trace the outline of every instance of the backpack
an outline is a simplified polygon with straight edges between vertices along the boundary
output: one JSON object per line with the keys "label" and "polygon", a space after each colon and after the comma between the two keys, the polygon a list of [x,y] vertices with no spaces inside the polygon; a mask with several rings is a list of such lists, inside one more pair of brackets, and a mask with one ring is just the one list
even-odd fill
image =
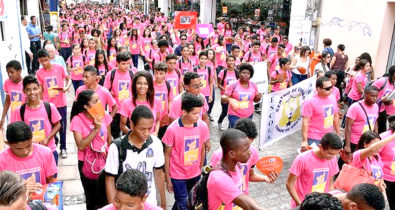
{"label": "backpack", "polygon": [[[107,155],[106,154],[106,146],[107,148],[106,141],[105,141],[96,136],[95,136],[91,143],[89,145],[85,150],[85,156],[83,161],[82,172],[85,177],[89,179],[94,180],[98,179],[102,171],[104,170],[106,162]],[[85,127],[89,130],[91,130],[91,129],[83,119],[81,119]]]}
{"label": "backpack", "polygon": [[168,97],[169,97],[171,89],[170,83],[167,81],[165,81],[166,87],[168,91]]}
{"label": "backpack", "polygon": [[[72,67],[73,65],[73,55],[71,55],[70,58],[70,63]],[[84,55],[82,55],[83,59],[83,65],[85,65],[86,61],[86,56]]]}
{"label": "backpack", "polygon": [[[53,127],[52,118],[51,111],[52,113],[50,103],[43,101],[43,103],[45,107],[46,112],[51,125],[51,127]],[[26,103],[24,104],[22,104],[20,108],[20,116],[22,121],[24,122],[25,120],[24,121],[24,116],[26,108]]]}
{"label": "backpack", "polygon": [[[221,85],[224,86],[225,79],[227,74],[227,69],[224,69],[223,80],[222,78]],[[236,79],[239,79],[239,74],[238,70],[234,69],[236,70],[234,70],[235,72]]]}
{"label": "backpack", "polygon": [[[206,67],[206,68],[208,71],[208,82],[210,85],[211,79],[211,67]],[[197,66],[193,68],[194,72],[197,73],[197,71],[199,67],[200,66]]]}
{"label": "backpack", "polygon": [[[184,64],[184,60],[182,56],[181,59],[176,62],[178,62],[179,70],[182,71],[181,66],[183,62]],[[192,62],[188,59],[188,64],[189,62],[190,66],[192,66]],[[177,73],[180,79],[180,72],[177,72]]]}
{"label": "backpack", "polygon": [[[113,84],[113,83],[115,76],[116,68],[112,70],[111,69],[110,82],[110,86],[109,91],[111,92]],[[134,75],[133,71],[129,70],[128,69],[130,76],[131,80],[133,80],[133,75]]]}
{"label": "backpack", "polygon": [[[127,151],[127,149],[132,149],[131,146],[131,144],[129,142],[129,132],[128,134],[122,137],[120,137],[112,141],[112,143],[116,145],[118,152],[118,172],[115,178],[116,181],[123,172],[123,163],[126,159]],[[146,141],[147,142],[153,141],[151,135],[150,135]]]}
{"label": "backpack", "polygon": [[[250,51],[249,54],[247,62],[251,62],[250,61],[252,55],[252,51]],[[261,58],[263,56],[262,52],[259,51]]]}
{"label": "backpack", "polygon": [[214,167],[214,168],[210,166],[203,166],[201,176],[199,180],[193,187],[189,193],[188,200],[188,209],[201,210],[207,210],[208,208],[208,191],[207,184],[210,173],[215,170],[220,170],[224,171],[227,175],[231,177],[231,174],[226,170],[219,166]]}

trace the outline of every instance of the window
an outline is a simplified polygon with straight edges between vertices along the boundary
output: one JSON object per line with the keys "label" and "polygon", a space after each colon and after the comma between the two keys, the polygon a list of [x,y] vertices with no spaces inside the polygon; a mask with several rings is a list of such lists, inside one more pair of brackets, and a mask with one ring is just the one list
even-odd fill
{"label": "window", "polygon": [[27,0],[19,0],[20,4],[19,3],[20,7],[20,12],[22,16],[24,16],[28,15],[27,4]]}

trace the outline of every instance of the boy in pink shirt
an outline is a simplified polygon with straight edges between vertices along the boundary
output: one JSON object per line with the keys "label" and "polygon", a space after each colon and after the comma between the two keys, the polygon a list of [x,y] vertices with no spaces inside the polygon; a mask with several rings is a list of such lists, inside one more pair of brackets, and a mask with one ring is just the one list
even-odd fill
{"label": "boy in pink shirt", "polygon": [[223,152],[223,156],[217,168],[212,169],[207,180],[208,204],[204,204],[206,209],[213,210],[219,209],[230,210],[238,207],[242,209],[261,209],[256,201],[243,192],[243,173],[239,165],[241,163],[247,163],[250,158],[250,141],[246,135],[246,134],[239,130],[233,129],[228,129],[221,134],[220,141],[221,147]]}
{"label": "boy in pink shirt", "polygon": [[366,86],[364,93],[364,99],[352,104],[349,108],[346,115],[345,140],[345,146],[344,150],[349,154],[357,149],[357,145],[360,138],[362,134],[366,131],[373,131],[377,132],[378,126],[377,127],[378,111],[378,105],[376,104],[378,92],[378,89],[374,86]]}
{"label": "boy in pink shirt", "polygon": [[212,71],[212,69],[211,68],[206,66],[208,55],[207,51],[201,51],[199,55],[199,63],[195,68],[194,66],[193,71],[199,75],[201,79],[202,86],[201,93],[205,96],[207,104],[211,103],[213,100],[213,95],[212,97],[214,83],[213,81],[214,75],[211,75]]}
{"label": "boy in pink shirt", "polygon": [[20,122],[15,122],[8,125],[6,133],[7,143],[10,147],[0,152],[0,171],[9,170],[7,171],[12,171],[22,176],[26,181],[26,187],[28,188],[28,192],[34,192],[41,189],[43,185],[53,182],[57,173],[57,167],[52,152],[48,148],[38,144],[34,144],[32,141],[32,133],[29,126],[26,123],[18,121]]}
{"label": "boy in pink shirt", "polygon": [[93,90],[98,94],[100,102],[101,102],[105,110],[108,105],[108,111],[113,119],[118,110],[118,108],[115,100],[107,89],[100,85],[98,83],[100,76],[98,75],[98,71],[94,66],[90,65],[89,65],[84,68],[83,79],[84,85],[83,85],[77,89],[76,94],[76,100],[78,97],[79,93],[80,93],[85,90],[90,89],[88,90]]}
{"label": "boy in pink shirt", "polygon": [[167,71],[166,73],[165,80],[169,82],[173,96],[175,96],[177,95],[184,90],[182,82],[182,77],[181,72],[180,70],[176,68],[177,58],[177,56],[176,55],[171,53],[166,56]]}
{"label": "boy in pink shirt", "polygon": [[[249,181],[256,182],[266,182],[270,183],[274,182],[277,178],[277,173],[273,172],[267,176],[256,173],[254,171],[255,166],[258,161],[259,157],[258,155],[258,151],[252,144],[254,140],[258,135],[258,131],[256,125],[251,119],[247,118],[242,118],[237,121],[234,128],[241,131],[245,133],[249,139],[250,143],[250,157],[246,163],[239,163],[239,165],[243,175],[243,184],[241,189],[245,194],[249,194]],[[213,167],[217,166],[220,162],[223,156],[223,152],[220,147],[213,155],[210,161],[210,165]]]}
{"label": "boy in pink shirt", "polygon": [[61,126],[60,119],[61,121],[61,116],[56,108],[53,104],[41,101],[39,97],[41,93],[41,89],[38,80],[32,76],[28,75],[23,80],[23,90],[27,97],[26,103],[19,107],[15,112],[15,117],[10,122],[22,121],[29,125],[33,136],[32,141],[41,145],[46,146],[52,150],[57,164],[58,154],[56,148],[54,137],[59,130]]}
{"label": "boy in pink shirt", "polygon": [[312,97],[305,100],[302,106],[302,152],[307,150],[308,145],[315,143],[317,146],[320,142],[320,140],[325,133],[332,132],[334,129],[338,134],[340,133],[339,120],[339,113],[337,103],[335,99],[331,94],[331,89],[334,87],[328,77],[319,77],[316,82],[316,93]]}
{"label": "boy in pink shirt", "polygon": [[323,136],[317,149],[307,151],[300,154],[296,157],[289,171],[289,175],[286,184],[287,189],[292,199],[291,206],[292,208],[300,205],[303,201],[306,195],[312,192],[326,193],[333,189],[333,176],[339,172],[336,155],[338,154],[342,148],[342,142],[339,136],[335,133],[328,133]]}
{"label": "boy in pink shirt", "polygon": [[17,108],[24,103],[25,103],[26,97],[24,93],[23,92],[22,78],[21,74],[22,68],[21,64],[17,61],[16,60],[12,60],[7,63],[6,68],[6,69],[9,79],[6,80],[4,84],[4,92],[6,93],[6,97],[1,118],[0,123],[0,127],[2,127],[4,123],[5,118],[10,107],[11,107],[10,114],[10,119],[14,119],[14,113],[16,109]]}
{"label": "boy in pink shirt", "polygon": [[339,103],[339,101],[341,97],[340,98],[340,93],[339,89],[335,86],[337,82],[337,73],[334,71],[330,70],[330,71],[325,72],[325,77],[328,77],[330,80],[333,86],[332,89],[332,94],[338,103]]}
{"label": "boy in pink shirt", "polygon": [[200,178],[201,168],[204,164],[207,140],[209,140],[210,136],[207,124],[199,119],[203,104],[203,99],[195,95],[186,93],[182,99],[182,105],[183,115],[171,123],[162,139],[162,140],[165,145],[165,172],[168,192],[174,192],[175,200],[174,208],[186,210],[187,208],[187,203],[188,193],[194,185]]}
{"label": "boy in pink shirt", "polygon": [[116,210],[127,209],[133,206],[133,209],[144,210],[161,210],[162,208],[152,205],[146,202],[147,196],[148,198],[147,189],[148,189],[147,180],[143,173],[135,169],[129,169],[124,172],[118,179],[116,183],[115,195],[112,203],[100,209],[101,210]]}
{"label": "boy in pink shirt", "polygon": [[[43,49],[38,51],[38,61],[43,67],[39,69],[36,73],[38,81],[43,91],[43,101],[51,103],[55,105],[58,111],[61,116],[61,127],[59,131],[60,141],[60,156],[63,158],[67,158],[66,143],[67,116],[67,111],[66,96],[65,94],[69,89],[71,85],[71,81],[70,77],[62,66],[55,64],[51,64],[49,55],[47,51]],[[57,144],[58,142],[57,137],[55,137]],[[66,79],[66,85],[63,83]]]}
{"label": "boy in pink shirt", "polygon": [[244,56],[243,58],[243,62],[260,62],[264,60],[264,58],[262,52],[259,51],[260,46],[260,42],[258,41],[254,41],[252,44],[252,51],[248,51]]}
{"label": "boy in pink shirt", "polygon": [[[119,137],[121,132],[120,125],[120,107],[124,101],[132,96],[131,88],[132,86],[132,79],[133,73],[130,73],[130,62],[131,58],[130,53],[122,52],[118,54],[116,59],[117,61],[118,68],[107,73],[105,79],[104,83],[104,87],[109,90],[111,94],[114,98],[117,104],[118,109],[117,112],[113,118],[113,120],[111,128],[111,132],[114,139]],[[113,77],[110,75],[114,75]]]}

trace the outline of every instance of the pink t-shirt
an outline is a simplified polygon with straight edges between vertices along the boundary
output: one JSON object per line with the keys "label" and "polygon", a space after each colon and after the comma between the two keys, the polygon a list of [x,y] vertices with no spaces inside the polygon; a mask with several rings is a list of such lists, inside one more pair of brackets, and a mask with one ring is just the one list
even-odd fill
{"label": "pink t-shirt", "polygon": [[4,90],[6,94],[10,97],[10,114],[11,118],[9,119],[13,119],[15,110],[23,104],[26,100],[26,96],[23,92],[23,80],[16,84],[14,83],[9,79],[7,79],[4,84]]}
{"label": "pink t-shirt", "polygon": [[[373,86],[377,87],[380,91],[378,93],[378,100],[379,100],[387,96],[394,90],[394,86],[389,82],[387,77],[386,77],[376,80],[373,84]],[[380,112],[384,111],[385,108],[387,115],[391,115],[395,114],[395,98],[390,105],[381,104],[380,111]],[[387,82],[384,81],[388,80],[387,81]]]}
{"label": "pink t-shirt", "polygon": [[[245,194],[249,194],[249,182],[250,170],[255,166],[259,159],[258,150],[254,147],[251,144],[250,149],[250,153],[251,151],[250,157],[246,163],[239,163],[241,171],[243,175],[243,184],[241,188],[240,188]],[[221,148],[220,148],[216,151],[215,151],[211,158],[210,163],[210,165],[214,167],[219,164],[223,156],[223,152]]]}
{"label": "pink t-shirt", "polygon": [[[236,72],[235,71],[231,71],[227,70],[227,74],[226,74],[225,78],[223,78],[224,74],[224,71],[226,70],[221,70],[219,74],[218,73],[218,78],[220,78],[223,83],[221,84],[225,90],[226,90],[229,85],[236,81],[237,81],[236,74]],[[225,93],[226,92],[221,90],[221,95],[224,95]]]}
{"label": "pink t-shirt", "polygon": [[226,65],[226,48],[225,46],[221,46],[217,44],[215,44],[215,45],[211,47],[216,51],[216,62],[218,66],[222,66],[225,67]]}
{"label": "pink t-shirt", "polygon": [[68,44],[62,43],[60,43],[60,47],[63,48],[67,48],[71,47],[71,44],[72,32],[66,31],[67,32],[61,31],[60,31],[58,36],[60,40],[60,41],[65,42],[66,42],[67,40]]}
{"label": "pink t-shirt", "polygon": [[71,79],[74,80],[81,80],[83,79],[83,75],[84,63],[83,55],[77,56],[72,55],[72,56],[69,57],[67,61],[67,64],[71,66],[71,68],[77,68],[76,70],[72,71],[71,72]]}
{"label": "pink t-shirt", "polygon": [[377,180],[379,180],[383,179],[383,172],[382,167],[383,169],[383,164],[380,158],[380,156],[376,156],[379,158],[377,159],[373,157],[372,159],[366,158],[362,160],[360,154],[361,156],[361,150],[357,150],[357,151],[353,153],[353,159],[351,165],[358,168],[363,168],[369,173]]}
{"label": "pink t-shirt", "polygon": [[99,75],[103,77],[105,77],[106,73],[107,73],[107,69],[106,69],[104,64],[100,64],[98,67]]}
{"label": "pink t-shirt", "polygon": [[279,82],[275,84],[272,86],[272,90],[273,92],[285,89],[288,87],[288,84],[291,79],[292,75],[290,71],[288,70],[287,69],[285,73],[283,70],[278,69],[273,71],[272,72],[270,76],[271,76],[271,78],[277,79],[278,75],[281,74],[286,75],[286,79],[281,83]]}
{"label": "pink t-shirt", "polygon": [[274,54],[276,54],[278,49],[278,48],[277,44],[276,47],[273,48],[271,45],[268,47],[267,48],[267,44],[264,49],[264,52],[263,52],[266,56],[268,58]]}
{"label": "pink t-shirt", "polygon": [[[132,80],[128,71],[124,72],[122,72],[118,69],[116,69],[114,77],[114,79],[111,86],[111,71],[108,72],[105,78],[104,84],[103,86],[110,91],[116,102],[118,107],[122,107],[121,106],[124,101],[132,96],[131,88]],[[118,110],[118,113],[120,113],[120,110]]]}
{"label": "pink t-shirt", "polygon": [[172,100],[174,97],[172,89],[169,82],[170,89],[169,91],[165,82],[161,83],[163,84],[158,84],[154,82],[154,86],[155,94],[156,98],[159,99],[159,100],[161,104],[161,117],[168,115],[169,111],[169,100]]}
{"label": "pink t-shirt", "polygon": [[14,172],[22,176],[26,180],[32,176],[36,183],[40,183],[43,185],[47,184],[46,179],[47,178],[57,174],[57,168],[55,160],[52,152],[47,147],[37,144],[33,144],[33,151],[31,155],[25,158],[16,157],[9,147],[0,153],[0,171],[7,170]]}
{"label": "pink t-shirt", "polygon": [[244,56],[243,59],[247,61],[245,62],[258,62],[263,61],[262,57],[262,53],[260,52],[256,52],[256,53],[252,51],[247,52]]}
{"label": "pink t-shirt", "polygon": [[[306,194],[313,192],[327,193],[330,189],[330,183],[333,176],[339,172],[339,170],[336,157],[330,160],[322,159],[317,157],[313,150],[311,150],[298,155],[295,159],[289,171],[293,175],[297,176],[297,179],[295,185],[296,190],[299,197],[300,201],[303,201]],[[296,207],[296,204],[294,200],[291,201],[291,207]]]}
{"label": "pink t-shirt", "polygon": [[171,88],[172,95],[175,96],[179,94],[179,84],[182,83],[181,72],[179,77],[176,71],[178,70],[174,70],[171,72],[167,71],[165,78],[169,83]]}
{"label": "pink t-shirt", "polygon": [[[360,101],[352,104],[349,108],[347,112],[346,117],[351,119],[355,121],[352,125],[351,130],[351,142],[354,144],[358,144],[358,142],[361,136],[365,131],[369,131],[369,123],[373,132],[374,130],[375,124],[378,117],[378,105],[376,104],[371,105],[373,106],[367,106],[363,100]],[[368,121],[365,113],[360,104],[364,107],[366,112],[369,119]]]}
{"label": "pink t-shirt", "polygon": [[109,62],[113,62],[115,61],[116,63],[116,56],[117,52],[115,47],[110,47],[110,49],[108,55],[108,60]]}
{"label": "pink t-shirt", "polygon": [[133,55],[140,54],[140,41],[138,40],[132,39],[134,40],[130,39],[130,53]]}
{"label": "pink t-shirt", "polygon": [[358,92],[358,89],[357,84],[360,83],[363,90],[367,82],[367,78],[366,74],[361,71],[359,71],[356,76],[355,76],[352,84],[351,89],[348,95],[348,97],[352,99],[353,100],[359,100],[362,98],[362,94]]}
{"label": "pink t-shirt", "polygon": [[[144,203],[144,208],[142,209],[147,210],[162,210],[162,208],[155,206],[152,205],[147,202]],[[113,204],[109,204],[99,209],[100,210],[117,210],[117,209]]]}
{"label": "pink t-shirt", "polygon": [[292,51],[293,47],[293,45],[292,44],[288,42],[285,46],[286,47],[284,53],[285,51],[286,56],[287,55]]}
{"label": "pink t-shirt", "polygon": [[86,61],[88,64],[89,65],[94,65],[95,62],[96,50],[94,50],[88,49],[86,52]]}
{"label": "pink t-shirt", "polygon": [[[169,117],[173,119],[176,119],[182,116],[182,111],[181,107],[182,103],[182,96],[184,93],[184,92],[178,95],[173,98],[169,112]],[[200,115],[201,118],[203,114],[206,114],[209,108],[207,102],[207,101],[203,95],[201,93],[200,96],[202,99],[204,104]]]}
{"label": "pink t-shirt", "polygon": [[[70,129],[72,132],[76,132],[81,134],[83,138],[86,138],[91,132],[94,127],[94,122],[86,117],[85,114],[81,113],[75,116],[74,116],[72,120],[71,119]],[[107,127],[111,124],[112,120],[111,116],[110,115],[106,113],[104,119],[103,118],[103,123],[99,133],[95,136],[99,138],[107,144],[107,139],[108,135],[107,134]],[[79,161],[83,161],[85,156],[85,150],[78,150],[78,159]]]}
{"label": "pink t-shirt", "polygon": [[172,149],[170,156],[170,167],[169,169],[170,177],[174,179],[188,179],[196,177],[200,175],[201,171],[200,165],[201,163],[201,153],[206,141],[210,139],[209,129],[206,123],[201,120],[199,120],[195,123],[193,127],[184,127],[180,117],[169,125],[165,134],[162,139],[163,143],[167,146],[171,147]]}
{"label": "pink t-shirt", "polygon": [[236,205],[232,203],[234,199],[243,194],[242,188],[243,184],[243,174],[241,169],[237,164],[234,172],[230,171],[229,170],[230,176],[222,170],[215,170],[210,173],[207,183],[208,195],[208,209],[211,210],[223,209],[224,210],[232,210]]}
{"label": "pink t-shirt", "polygon": [[333,85],[331,94],[335,97],[336,101],[339,101],[340,99],[340,93],[339,89],[335,86],[334,87]]}
{"label": "pink t-shirt", "polygon": [[[60,121],[61,117],[58,111],[54,105],[50,103],[51,111],[51,121],[50,121],[43,102],[42,101],[40,107],[33,109],[29,108],[26,104],[24,116],[24,121],[30,128],[32,132],[33,136],[33,142],[37,143],[42,141],[48,136],[49,136],[52,130],[51,122],[54,124]],[[15,110],[15,119],[11,119],[11,122],[22,121],[20,113],[20,107]],[[55,141],[53,137],[48,143],[47,147],[53,151],[57,150],[56,149]]]}
{"label": "pink t-shirt", "polygon": [[333,132],[334,118],[335,113],[338,113],[338,108],[336,100],[333,96],[329,96],[324,98],[314,94],[312,97],[305,100],[302,106],[302,116],[306,117],[310,117],[308,125],[308,138],[316,140],[321,140],[322,136],[329,132]]}
{"label": "pink t-shirt", "polygon": [[146,54],[148,50],[149,51],[151,48],[151,44],[152,38],[148,38],[142,37],[140,39],[140,44],[142,51],[140,52]]}
{"label": "pink t-shirt", "polygon": [[213,78],[214,74],[213,76],[210,71],[213,70],[210,67],[210,70],[206,67],[207,68],[202,69],[198,66],[194,68],[194,71],[200,76],[202,85],[201,92],[204,96],[210,96],[212,91],[210,87],[210,82]]}
{"label": "pink t-shirt", "polygon": [[192,71],[193,66],[191,61],[187,58],[185,60],[184,57],[181,57],[177,62],[176,68],[183,74],[181,75],[185,75],[188,72]]}
{"label": "pink t-shirt", "polygon": [[[391,142],[384,146],[381,150],[379,154],[382,161],[383,165],[382,169],[384,174],[384,179],[387,181],[394,182],[395,180],[395,141],[391,141]],[[391,130],[389,130],[385,132],[380,134],[381,139],[384,139],[394,134]]]}
{"label": "pink t-shirt", "polygon": [[39,83],[43,86],[44,90],[43,95],[43,100],[47,102],[49,102],[53,104],[57,107],[65,107],[66,105],[66,94],[56,89],[57,88],[64,88],[64,80],[67,76],[67,72],[66,71],[61,65],[53,64],[52,63],[52,68],[51,70],[47,70],[43,67],[39,69],[36,73],[37,78]]}
{"label": "pink t-shirt", "polygon": [[283,57],[282,56],[278,56],[277,53],[276,54],[272,54],[268,59],[269,60],[267,61],[271,63],[270,70],[270,74],[276,69],[280,69],[279,63],[279,59]]}
{"label": "pink t-shirt", "polygon": [[[106,110],[106,108],[108,105],[109,111],[112,111],[112,106],[116,105],[116,101],[115,100],[107,89],[100,85],[98,85],[97,90],[96,88],[95,93],[97,93],[100,101]],[[84,85],[83,85],[79,87],[76,92],[76,100],[78,97],[79,93],[81,93],[83,91],[89,89]]]}
{"label": "pink t-shirt", "polygon": [[238,100],[238,105],[234,111],[232,107],[233,106],[229,106],[228,111],[229,115],[238,116],[236,117],[242,118],[246,118],[252,115],[254,111],[253,101],[255,97],[258,93],[258,89],[255,83],[249,80],[249,84],[247,88],[243,87],[240,82],[240,80],[239,80],[235,82],[234,82],[228,86],[225,92],[226,95],[234,99]]}

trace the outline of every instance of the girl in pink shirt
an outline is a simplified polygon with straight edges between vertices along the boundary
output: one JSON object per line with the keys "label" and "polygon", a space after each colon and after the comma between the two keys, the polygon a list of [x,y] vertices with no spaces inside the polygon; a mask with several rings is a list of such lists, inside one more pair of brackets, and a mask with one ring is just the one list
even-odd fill
{"label": "girl in pink shirt", "polygon": [[216,54],[216,62],[218,66],[217,72],[218,72],[224,68],[225,68],[226,64],[226,47],[224,43],[223,44],[223,39],[224,38],[220,37],[218,39],[218,44],[213,45],[212,48],[215,50]]}
{"label": "girl in pink shirt", "polygon": [[108,39],[108,44],[106,48],[107,49],[107,53],[108,59],[107,57],[108,62],[112,62],[116,60],[116,55],[118,52],[119,51],[117,46],[116,44],[116,40],[112,37]]}
{"label": "girl in pink shirt", "polygon": [[107,62],[106,56],[104,50],[100,49],[98,50],[97,51],[95,57],[95,65],[94,65],[98,71],[98,75],[102,77],[101,78],[99,82],[99,84],[103,86],[105,78],[105,76],[110,70],[109,66]]}
{"label": "girl in pink shirt", "polygon": [[92,38],[90,39],[89,40],[89,49],[87,50],[85,55],[87,64],[90,65],[94,65],[95,59],[96,49],[97,51],[96,45],[96,41]]}
{"label": "girl in pink shirt", "polygon": [[225,92],[226,97],[223,98],[224,102],[228,102],[230,106],[228,111],[229,127],[233,127],[236,122],[239,118],[252,118],[253,113],[254,111],[254,107],[253,102],[258,102],[261,100],[262,94],[258,92],[258,89],[255,83],[249,80],[254,75],[254,70],[252,65],[248,63],[242,63],[239,67],[239,79],[235,82],[228,86]]}
{"label": "girl in pink shirt", "polygon": [[[78,167],[86,199],[86,209],[96,209],[102,207],[107,203],[104,178],[92,179],[86,177],[83,170],[84,164],[87,164],[86,155],[87,149],[91,149],[95,151],[102,151],[99,153],[105,156],[107,155],[108,147],[112,140],[111,133],[111,124],[112,120],[111,116],[107,113],[103,116],[92,116],[89,111],[89,109],[94,107],[99,101],[99,96],[92,90],[85,90],[78,94],[77,100],[73,106],[70,117],[71,119],[70,130],[73,132],[75,141],[78,148]],[[103,164],[101,170],[105,169]]]}
{"label": "girl in pink shirt", "polygon": [[68,57],[67,64],[68,72],[71,73],[71,78],[73,86],[75,91],[82,85],[83,85],[82,77],[83,71],[85,64],[85,60],[86,60],[85,56],[81,54],[81,50],[80,45],[73,45],[72,49],[73,53],[69,58]]}
{"label": "girl in pink shirt", "polygon": [[133,64],[135,68],[138,68],[138,58],[140,54],[140,42],[137,29],[132,29],[129,44],[130,42],[129,50],[130,48],[130,53],[132,54],[132,58]]}
{"label": "girl in pink shirt", "polygon": [[368,60],[362,59],[359,64],[361,68],[356,75],[352,84],[351,89],[348,95],[349,100],[348,98],[349,105],[350,105],[356,101],[360,100],[361,99],[363,94],[364,88],[367,82],[367,75],[366,75],[370,70],[370,63]]}
{"label": "girl in pink shirt", "polygon": [[271,77],[270,84],[273,85],[272,88],[272,92],[279,91],[287,88],[292,86],[292,82],[291,79],[292,75],[290,71],[289,72],[291,62],[286,58],[280,58],[279,60],[279,64],[280,68],[275,70],[271,73]]}
{"label": "girl in pink shirt", "polygon": [[[147,27],[146,29],[144,29],[143,33],[140,39],[140,51],[142,56],[145,57],[148,50],[149,51],[151,48],[151,43],[152,39],[151,36],[150,31]],[[145,61],[144,58],[143,60]]]}
{"label": "girl in pink shirt", "polygon": [[189,43],[188,45],[189,53],[189,59],[192,63],[193,68],[194,67],[198,65],[199,61],[198,55],[195,52],[195,45],[193,43]]}
{"label": "girl in pink shirt", "polygon": [[156,137],[159,130],[160,120],[160,113],[162,112],[161,105],[161,101],[155,97],[155,92],[154,88],[153,79],[151,75],[148,71],[139,71],[134,75],[132,83],[132,97],[125,100],[122,104],[120,112],[121,116],[120,126],[122,131],[127,134],[130,130],[127,125],[127,122],[131,115],[135,107],[139,105],[144,105],[148,107],[152,110],[154,117],[154,121],[155,123],[152,129],[151,133],[155,133]]}
{"label": "girl in pink shirt", "polygon": [[233,41],[233,33],[231,24],[228,21],[225,25],[224,32],[223,36],[224,36],[226,48],[228,54],[230,54],[231,48]]}

